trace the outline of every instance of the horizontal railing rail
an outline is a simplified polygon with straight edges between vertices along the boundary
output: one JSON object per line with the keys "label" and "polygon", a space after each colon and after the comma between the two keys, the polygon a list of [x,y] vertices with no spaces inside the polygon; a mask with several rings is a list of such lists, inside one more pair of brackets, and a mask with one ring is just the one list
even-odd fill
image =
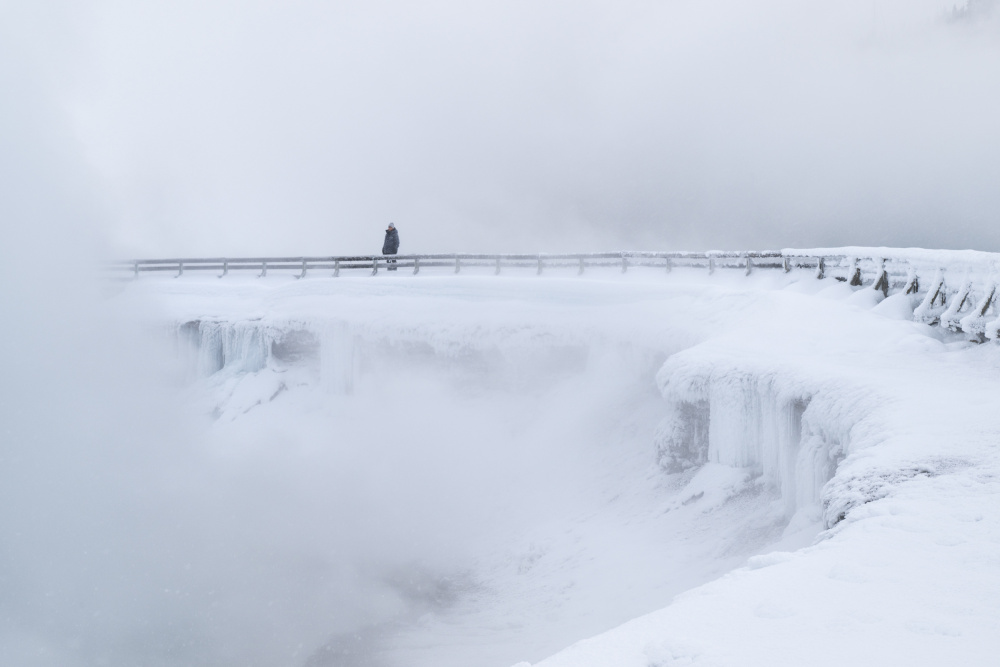
{"label": "horizontal railing rail", "polygon": [[254,272],[258,278],[266,277],[269,272],[290,272],[298,280],[321,270],[336,278],[343,272],[366,271],[376,276],[381,269],[410,271],[414,275],[425,269],[446,269],[457,274],[467,269],[488,269],[499,275],[504,269],[531,270],[540,275],[547,270],[572,269],[581,275],[589,269],[616,269],[624,273],[633,268],[655,269],[668,273],[676,269],[721,270],[742,270],[747,276],[756,270],[811,271],[817,279],[828,278],[848,283],[855,288],[870,287],[888,296],[891,290],[899,290],[920,300],[914,311],[914,320],[970,334],[973,340],[1000,339],[1000,315],[997,292],[1000,285],[1000,254],[965,251],[940,251],[887,249],[846,248],[817,250],[670,252],[630,251],[596,253],[532,254],[437,253],[433,254],[179,258],[122,260],[104,263],[104,269],[116,277],[136,279],[145,274],[173,273],[175,278],[191,272],[214,272],[220,279],[234,272]]}
{"label": "horizontal railing rail", "polygon": [[535,268],[539,273],[548,268],[577,268],[580,272],[593,267],[619,267],[623,272],[632,267],[658,267],[669,271],[676,267],[715,268],[801,268],[804,262],[815,268],[822,259],[828,261],[838,257],[794,257],[778,251],[752,252],[628,252],[554,254],[502,254],[456,253],[378,255],[239,257],[141,259],[110,262],[105,265],[108,270],[137,277],[144,273],[174,272],[178,276],[194,271],[221,271],[219,278],[237,271],[257,271],[259,276],[266,276],[268,271],[298,271],[298,277],[303,277],[313,270],[333,270],[336,276],[342,271],[367,269],[374,274],[381,268],[411,269],[414,274],[425,268],[453,267],[459,273],[463,268],[490,267],[498,273],[504,268]]}

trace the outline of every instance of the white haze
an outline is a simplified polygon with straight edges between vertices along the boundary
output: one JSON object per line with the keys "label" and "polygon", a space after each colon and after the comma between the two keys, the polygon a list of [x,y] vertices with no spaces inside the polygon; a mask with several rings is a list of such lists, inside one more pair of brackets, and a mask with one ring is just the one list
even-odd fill
{"label": "white haze", "polygon": [[630,0],[623,2],[376,2],[360,3],[94,2],[76,11],[76,48],[55,45],[50,58],[79,61],[73,78],[58,88],[108,203],[106,228],[121,254],[343,253],[377,251],[388,220],[398,224],[405,251],[539,251],[883,245],[1000,249],[1000,162],[1000,88],[1000,11],[986,9],[953,19],[954,0],[849,0],[845,2]]}

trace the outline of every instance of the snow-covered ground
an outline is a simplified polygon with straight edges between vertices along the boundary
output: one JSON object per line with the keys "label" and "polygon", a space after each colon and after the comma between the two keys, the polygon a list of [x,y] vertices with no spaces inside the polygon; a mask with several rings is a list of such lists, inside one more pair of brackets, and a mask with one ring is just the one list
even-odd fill
{"label": "snow-covered ground", "polygon": [[173,466],[155,496],[176,504],[178,545],[167,543],[159,585],[174,591],[169,614],[135,616],[146,633],[171,628],[183,652],[118,641],[112,654],[155,664],[235,664],[333,666],[504,667],[518,663],[558,666],[994,664],[1000,627],[1000,409],[1000,350],[909,319],[923,294],[889,296],[802,271],[738,274],[634,272],[624,275],[307,277],[144,279],[116,286],[107,304],[155,333],[176,362],[161,369],[182,400],[189,464]]}

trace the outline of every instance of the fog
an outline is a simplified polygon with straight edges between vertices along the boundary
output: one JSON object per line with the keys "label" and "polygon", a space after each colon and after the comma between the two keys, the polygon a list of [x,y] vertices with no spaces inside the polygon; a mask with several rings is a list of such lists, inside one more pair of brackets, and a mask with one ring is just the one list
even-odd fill
{"label": "fog", "polygon": [[386,222],[398,224],[405,251],[541,251],[872,245],[998,248],[998,137],[1000,18],[989,0],[956,8],[953,0],[853,0],[835,3],[628,0],[624,2],[336,3],[106,2],[13,9],[15,31],[28,24],[32,54],[51,74],[44,84],[67,126],[66,142],[83,161],[104,206],[100,226],[117,255],[317,254],[377,251]]}
{"label": "fog", "polygon": [[[803,5],[792,1],[626,2],[343,3],[129,2],[0,2],[0,267],[5,357],[0,385],[0,656],[16,665],[302,664],[329,638],[436,604],[414,580],[452,581],[498,521],[516,523],[530,507],[571,505],[587,495],[565,471],[573,453],[539,444],[595,442],[621,386],[650,379],[631,370],[614,379],[579,367],[572,382],[558,373],[534,378],[527,393],[508,388],[474,396],[440,368],[413,366],[407,391],[362,385],[354,402],[313,423],[277,411],[229,430],[212,427],[165,341],[104,301],[109,286],[90,280],[92,263],[103,257],[377,252],[388,220],[397,223],[404,252],[680,249],[876,244],[1000,250],[1000,11],[981,1],[954,13],[951,0],[887,0]],[[410,442],[380,439],[385,403],[401,403],[414,431]],[[339,422],[348,445],[317,455],[313,448]],[[467,434],[479,428],[481,448],[469,455]],[[499,479],[520,485],[517,504]]]}

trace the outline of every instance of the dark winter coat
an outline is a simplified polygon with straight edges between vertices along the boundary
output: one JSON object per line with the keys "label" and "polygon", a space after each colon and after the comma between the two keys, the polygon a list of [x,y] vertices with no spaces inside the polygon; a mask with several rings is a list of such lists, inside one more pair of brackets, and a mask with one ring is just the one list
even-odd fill
{"label": "dark winter coat", "polygon": [[396,254],[399,247],[399,240],[398,231],[394,228],[388,230],[387,228],[384,243],[382,249],[382,254]]}

